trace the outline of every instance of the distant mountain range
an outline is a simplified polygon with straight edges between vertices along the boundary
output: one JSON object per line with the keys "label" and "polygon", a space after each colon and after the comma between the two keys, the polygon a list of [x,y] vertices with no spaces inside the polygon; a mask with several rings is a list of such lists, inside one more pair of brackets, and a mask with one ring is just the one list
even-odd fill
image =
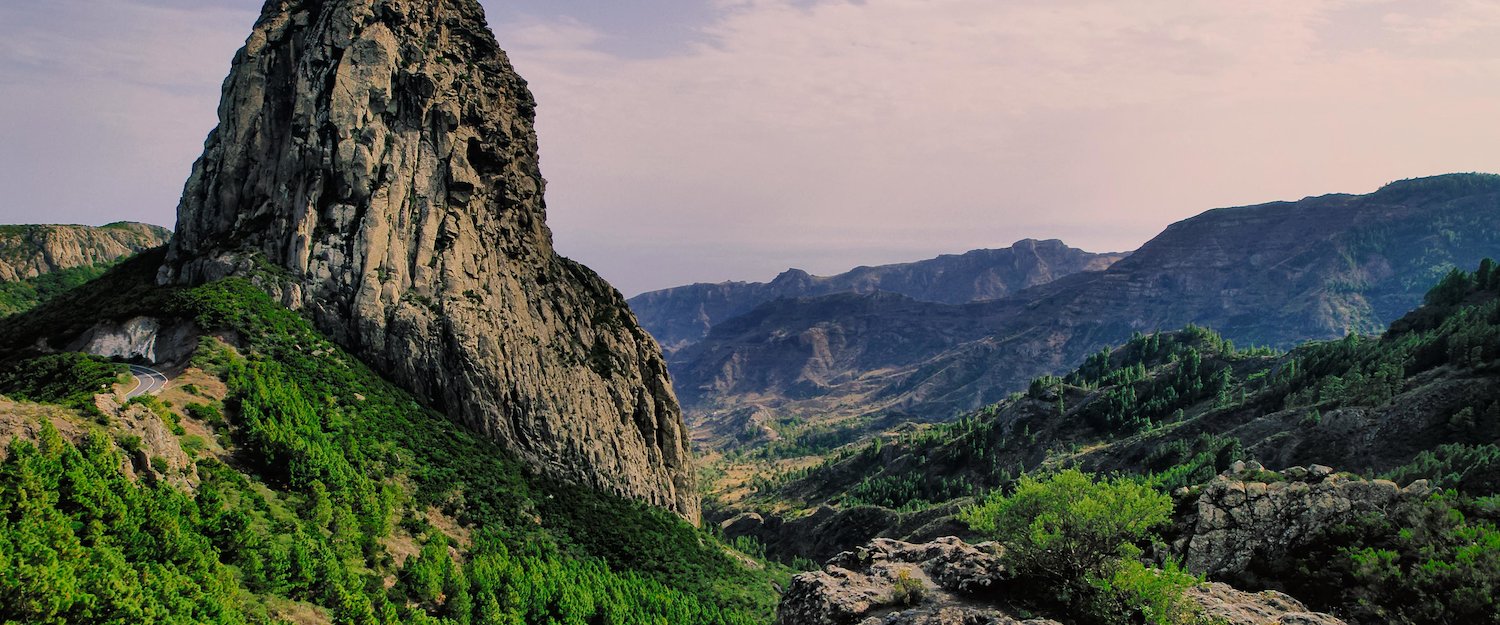
{"label": "distant mountain range", "polygon": [[769,290],[751,285],[697,285],[640,296],[633,301],[647,329],[667,335],[663,342],[683,341],[695,325],[708,325],[706,337],[675,349],[670,358],[676,388],[694,423],[743,428],[743,420],[722,417],[762,410],[800,416],[896,414],[936,420],[997,401],[1039,375],[1066,370],[1096,351],[1128,339],[1134,332],[1179,328],[1190,323],[1211,327],[1238,344],[1286,347],[1305,340],[1377,332],[1419,303],[1426,289],[1453,266],[1469,266],[1500,251],[1500,175],[1456,174],[1395,182],[1367,195],[1334,194],[1301,200],[1212,210],[1173,225],[1131,255],[1093,255],[1076,251],[1052,270],[1008,283],[1027,287],[957,302],[961,290],[902,292],[880,288],[881,281],[847,281],[842,293],[772,299],[736,316],[724,302],[732,294]]}
{"label": "distant mountain range", "polygon": [[748,312],[765,303],[781,299],[848,293],[866,294],[879,292],[899,294],[916,300],[952,304],[994,300],[1079,272],[1103,270],[1127,255],[1120,253],[1092,253],[1067,246],[1062,241],[1025,239],[1002,249],[983,249],[908,263],[861,267],[833,276],[814,276],[800,269],[788,269],[769,283],[753,282],[700,283],[645,293],[628,300],[643,326],[649,330],[669,353],[703,339],[715,325]]}

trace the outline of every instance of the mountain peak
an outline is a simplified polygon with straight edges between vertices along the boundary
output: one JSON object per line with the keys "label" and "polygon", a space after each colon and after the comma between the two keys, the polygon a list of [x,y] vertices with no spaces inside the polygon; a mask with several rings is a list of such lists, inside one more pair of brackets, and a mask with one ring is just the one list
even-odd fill
{"label": "mountain peak", "polygon": [[1500,192],[1500,175],[1485,173],[1453,173],[1433,176],[1404,179],[1388,183],[1375,192],[1374,197],[1387,201],[1398,201],[1419,194],[1434,196],[1452,197],[1487,192]]}
{"label": "mountain peak", "polygon": [[699,515],[684,427],[658,346],[642,332],[618,293],[591,271],[555,254],[546,222],[532,95],[495,40],[476,0],[270,0],[224,85],[219,126],[210,136],[183,194],[178,213],[178,230],[159,278],[164,283],[197,284],[228,275],[250,275],[287,305],[304,310],[326,334],[438,409],[499,441],[543,472],[667,507],[692,520]]}

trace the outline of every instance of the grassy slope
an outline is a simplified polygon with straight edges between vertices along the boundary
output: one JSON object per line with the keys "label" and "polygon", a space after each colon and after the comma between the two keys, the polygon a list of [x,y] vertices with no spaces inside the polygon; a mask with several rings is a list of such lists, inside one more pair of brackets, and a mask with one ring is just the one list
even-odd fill
{"label": "grassy slope", "polygon": [[[1203,328],[1137,338],[1111,353],[1096,355],[1067,378],[1041,378],[1027,391],[949,424],[889,435],[882,442],[844,448],[819,467],[764,484],[761,501],[875,503],[891,507],[922,506],[1003,486],[1021,473],[1045,466],[1078,464],[1094,470],[1153,474],[1163,486],[1180,486],[1210,477],[1237,458],[1256,457],[1272,464],[1317,462],[1370,473],[1393,473],[1407,479],[1429,478],[1482,495],[1500,490],[1500,386],[1500,305],[1495,287],[1472,288],[1468,287],[1434,289],[1428,304],[1393,324],[1386,335],[1307,344],[1284,354],[1238,350]],[[1350,446],[1361,431],[1379,443]]]}
{"label": "grassy slope", "polygon": [[1206,481],[1238,459],[1258,458],[1278,467],[1317,462],[1408,482],[1424,478],[1448,491],[1326,529],[1306,548],[1280,561],[1259,561],[1235,583],[1280,589],[1356,623],[1500,623],[1500,529],[1500,288],[1500,270],[1487,261],[1478,273],[1451,273],[1428,294],[1425,305],[1393,324],[1384,335],[1306,344],[1286,354],[1236,350],[1212,333],[1198,328],[1158,336],[1141,336],[1111,353],[1097,355],[1067,378],[1040,378],[1029,390],[954,423],[909,432],[838,453],[816,468],[767,482],[756,504],[781,505],[826,502],[917,508],[1011,486],[1020,474],[1069,466],[1128,474],[1165,491]]}
{"label": "grassy slope", "polygon": [[108,270],[109,265],[93,265],[70,268],[24,280],[0,283],[0,316],[10,315],[28,310],[57,296],[103,275]]}
{"label": "grassy slope", "polygon": [[[91,439],[77,448],[47,441],[37,450],[16,449],[0,474],[0,533],[64,560],[70,548],[103,549],[101,543],[127,542],[114,565],[232,580],[225,588],[205,587],[200,605],[222,607],[194,618],[227,622],[268,620],[296,605],[340,621],[415,622],[438,617],[454,622],[768,622],[776,598],[771,583],[786,578],[786,569],[746,564],[707,534],[659,510],[530,474],[498,447],[425,408],[316,333],[303,318],[277,305],[245,280],[229,280],[189,290],[157,288],[150,283],[157,257],[150,254],[126,263],[104,278],[24,315],[0,321],[0,352],[14,358],[41,337],[56,344],[106,316],[121,320],[141,313],[194,321],[204,330],[240,338],[238,352],[209,340],[199,352],[199,365],[222,376],[230,391],[223,406],[235,451],[228,464],[205,458],[198,465],[205,482],[196,497],[173,495],[165,485],[140,485],[141,494],[122,493],[123,518],[151,517],[161,500],[180,512],[165,515],[206,559],[178,562],[156,556],[182,546],[153,544],[134,533],[117,538],[117,519],[104,521],[104,535],[56,527],[90,527],[91,515],[74,509],[66,488],[49,505],[17,496],[27,483],[82,471],[112,493],[124,489],[110,445]],[[57,582],[52,591],[73,602],[50,613],[77,618],[90,602],[117,605],[79,581],[103,569],[36,573]],[[46,621],[47,611],[13,594],[47,587],[34,583],[0,589],[0,618]],[[419,553],[397,566],[389,543],[404,536],[421,545]],[[461,537],[428,522],[434,513],[457,519],[466,529]],[[165,606],[161,589],[137,592]]]}

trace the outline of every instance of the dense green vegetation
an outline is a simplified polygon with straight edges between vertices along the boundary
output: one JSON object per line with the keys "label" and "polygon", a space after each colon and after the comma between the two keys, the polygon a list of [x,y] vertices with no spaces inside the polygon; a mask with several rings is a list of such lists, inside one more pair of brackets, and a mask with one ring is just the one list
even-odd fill
{"label": "dense green vegetation", "polygon": [[57,404],[82,410],[97,416],[98,410],[93,401],[94,395],[123,380],[127,368],[100,358],[78,353],[63,353],[9,361],[0,362],[0,394],[27,401]]}
{"label": "dense green vegetation", "polygon": [[[1217,405],[1227,405],[1234,399],[1234,361],[1257,357],[1270,358],[1274,353],[1264,349],[1240,351],[1216,333],[1205,328],[1190,325],[1178,332],[1168,333],[1136,334],[1124,347],[1113,351],[1105,350],[1092,355],[1072,374],[1060,381],[1089,390],[1100,389],[1103,396],[1090,400],[1079,415],[1095,428],[1108,434],[1125,435],[1149,429],[1179,411],[1211,397]],[[1033,384],[1032,393],[1036,394],[1038,384],[1046,384],[1047,378]],[[1219,357],[1217,361],[1205,362],[1205,354]]]}
{"label": "dense green vegetation", "polygon": [[28,279],[8,282],[0,282],[0,317],[28,310],[57,296],[103,275],[110,265],[88,265],[65,269]]}
{"label": "dense green vegetation", "polygon": [[[243,338],[239,349],[205,338],[194,363],[226,380],[229,391],[222,412],[232,457],[200,457],[196,469],[201,482],[195,495],[161,484],[133,484],[121,473],[119,453],[104,437],[92,436],[75,446],[50,436],[38,446],[18,442],[0,469],[0,533],[33,563],[59,563],[20,569],[0,567],[0,622],[142,622],[167,613],[184,622],[268,622],[287,612],[314,611],[341,623],[747,623],[768,621],[775,597],[771,585],[788,574],[784,567],[745,567],[715,538],[660,510],[531,474],[502,450],[424,407],[317,334],[303,318],[275,304],[248,281],[233,279],[183,291],[129,287],[129,277],[109,276],[138,300],[96,310],[152,306],[159,315],[194,320],[199,327]],[[11,329],[42,335],[85,323],[77,301],[103,297],[91,286],[8,322]],[[108,490],[105,504],[73,497]],[[218,409],[206,403],[192,413],[220,418]],[[122,576],[126,580],[104,590],[90,584]]]}
{"label": "dense green vegetation", "polygon": [[[1267,375],[1277,357],[1267,348],[1239,349],[1211,330],[1191,325],[1175,333],[1138,334],[1118,350],[1097,353],[1067,377],[1048,376],[1034,380],[1027,391],[946,424],[939,424],[827,456],[821,465],[760,483],[765,491],[773,492],[789,483],[840,483],[846,475],[859,475],[838,496],[844,505],[878,505],[895,509],[914,509],[1007,486],[1018,476],[1039,466],[1051,452],[1065,453],[1088,441],[1118,439],[1183,420],[1184,410],[1206,403],[1212,406],[1237,406],[1245,401],[1247,388],[1265,389],[1276,376],[1289,376],[1294,368]],[[1175,441],[1152,456],[1151,471],[1161,473],[1155,483],[1168,489],[1205,480],[1244,456],[1237,440],[1207,436],[1195,441]]]}
{"label": "dense green vegetation", "polygon": [[[769,495],[908,509],[1019,488],[1018,475],[1075,465],[1126,476],[1164,494],[1207,481],[1239,460],[1251,460],[1247,445],[1275,451],[1305,444],[1303,456],[1340,452],[1356,437],[1379,427],[1368,419],[1397,420],[1362,461],[1374,473],[1404,484],[1421,478],[1450,491],[1392,512],[1329,529],[1320,549],[1272,564],[1237,582],[1248,587],[1275,587],[1361,623],[1424,623],[1491,622],[1500,581],[1495,525],[1500,471],[1500,266],[1486,259],[1475,271],[1444,272],[1419,308],[1392,324],[1384,335],[1308,343],[1282,355],[1263,350],[1239,350],[1203,328],[1136,337],[1117,350],[1096,354],[1070,375],[1039,378],[1027,391],[950,423],[885,438],[831,455],[823,464],[767,486]],[[1325,416],[1339,415],[1339,426],[1324,425]]]}
{"label": "dense green vegetation", "polygon": [[[1398,483],[1409,483],[1418,479],[1429,479],[1434,486],[1444,489],[1452,489],[1477,496],[1500,495],[1500,446],[1493,444],[1476,445],[1446,444],[1435,449],[1419,453],[1411,462],[1388,473],[1386,477]],[[1500,415],[1492,410],[1483,415],[1490,422],[1500,422]],[[1470,409],[1466,409],[1471,418],[1474,413]],[[1498,402],[1491,407],[1500,406]]]}
{"label": "dense green vegetation", "polygon": [[1282,560],[1257,560],[1247,581],[1287,589],[1312,605],[1335,609],[1355,622],[1389,624],[1454,623],[1489,625],[1500,623],[1500,530],[1500,500],[1475,500],[1450,491],[1437,493],[1425,500],[1408,502],[1379,514],[1368,514],[1324,530],[1303,548]]}
{"label": "dense green vegetation", "polygon": [[121,455],[107,436],[94,432],[76,446],[65,441],[47,424],[37,445],[20,441],[11,443],[6,460],[0,464],[0,623],[246,623],[245,603],[231,569],[221,562],[206,531],[217,525],[215,518],[205,518],[193,496],[163,484],[134,484],[120,471]]}
{"label": "dense green vegetation", "polygon": [[1007,569],[1024,590],[1013,596],[1034,598],[1044,607],[1059,606],[1083,623],[1169,625],[1195,622],[1198,615],[1184,596],[1185,589],[1201,581],[1169,562],[1163,570],[1152,570],[1140,562],[1142,544],[1159,539],[1152,531],[1168,522],[1174,505],[1169,497],[1130,479],[1099,479],[1076,470],[1066,470],[1043,478],[1021,477],[1012,494],[994,494],[979,504],[965,509],[960,517],[975,530],[1004,544]]}

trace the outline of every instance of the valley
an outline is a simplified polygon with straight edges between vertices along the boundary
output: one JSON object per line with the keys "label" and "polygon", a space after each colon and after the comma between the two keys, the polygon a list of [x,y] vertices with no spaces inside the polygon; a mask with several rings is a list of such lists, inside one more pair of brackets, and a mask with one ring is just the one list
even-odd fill
{"label": "valley", "polygon": [[[559,24],[480,0],[266,0],[257,15],[241,14],[249,31],[220,84],[217,119],[181,188],[173,229],[108,218],[106,226],[0,224],[0,624],[67,625],[1500,625],[1500,174],[1455,173],[1390,181],[1374,190],[1190,212],[1135,206],[1131,220],[1105,219],[1141,172],[1099,171],[1083,214],[1032,189],[999,189],[1010,206],[956,207],[966,230],[1071,227],[1085,241],[1120,241],[1097,230],[1175,220],[1133,251],[1087,251],[1050,237],[825,275],[789,268],[767,282],[700,282],[627,297],[596,271],[559,253],[552,226],[567,227],[590,259],[719,246],[690,236],[707,225],[744,240],[692,261],[741,268],[799,249],[809,264],[873,249],[888,259],[954,233],[940,198],[961,181],[923,169],[956,151],[980,169],[1019,167],[1039,190],[1058,183],[1043,154],[983,145],[901,150],[901,183],[922,189],[922,203],[880,186],[877,145],[853,160],[872,166],[848,196],[815,189],[845,163],[821,163],[811,181],[790,169],[794,153],[933,86],[897,72],[879,79],[886,89],[824,120],[801,114],[855,83],[806,79],[827,89],[787,110],[759,102],[706,130],[689,124],[691,91],[632,119],[629,151],[610,153],[612,106],[628,107],[654,79],[634,71],[682,56],[671,48],[620,52],[621,36],[569,15]],[[579,210],[596,191],[579,180],[678,178],[645,175],[654,159],[682,161],[673,133],[694,136],[694,159],[749,158],[692,184],[694,211],[652,212],[679,197],[613,198],[608,220]],[[774,8],[778,25],[871,9],[861,3],[714,3],[724,20]],[[727,23],[675,24],[696,59],[732,54]],[[798,132],[771,157],[738,153],[764,116]],[[715,223],[713,202],[763,202],[752,223]],[[556,144],[564,193],[548,193],[539,123]],[[1173,170],[1183,188],[1158,189],[1168,205],[1216,183]],[[193,3],[156,3],[142,10],[155,21],[200,14]],[[710,72],[714,85],[788,86],[733,72]],[[1174,45],[1217,40],[1173,21]],[[1104,169],[1102,143],[1067,163]],[[141,70],[150,91],[193,92]],[[177,55],[119,55],[154,68]],[[813,199],[849,212],[800,215]],[[833,223],[847,240],[805,240]],[[582,111],[595,125],[582,134],[564,121]],[[611,74],[582,80],[554,63]],[[21,74],[78,71],[38,62]],[[880,125],[882,141],[914,141]],[[942,2],[904,7],[925,16]]]}

